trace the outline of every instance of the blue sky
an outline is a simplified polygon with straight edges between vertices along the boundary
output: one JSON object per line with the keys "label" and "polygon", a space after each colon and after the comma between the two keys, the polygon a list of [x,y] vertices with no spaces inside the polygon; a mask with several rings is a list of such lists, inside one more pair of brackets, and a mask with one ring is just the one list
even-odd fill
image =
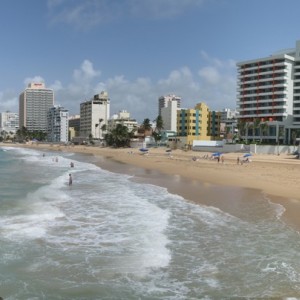
{"label": "blue sky", "polygon": [[146,118],[155,119],[158,113],[158,97],[162,95],[175,94],[182,97],[182,107],[191,108],[197,103],[204,102],[213,110],[221,110],[226,107],[234,109],[236,105],[236,62],[268,56],[281,49],[295,47],[296,40],[300,39],[300,1],[295,0],[115,0],[0,0],[0,35],[1,39],[0,56],[0,112],[8,110],[18,112],[18,96],[31,81],[44,81],[46,86],[55,90],[55,103],[68,108],[71,114],[79,114],[79,103],[104,90],[108,92],[111,100],[111,115],[122,110],[130,111],[131,117],[141,122]]}

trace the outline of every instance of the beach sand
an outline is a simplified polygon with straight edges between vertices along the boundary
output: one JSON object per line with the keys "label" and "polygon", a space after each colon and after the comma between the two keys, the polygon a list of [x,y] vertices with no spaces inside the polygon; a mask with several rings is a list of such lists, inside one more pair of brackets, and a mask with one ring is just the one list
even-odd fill
{"label": "beach sand", "polygon": [[[252,154],[250,163],[237,164],[237,156],[242,157],[242,153],[232,153],[224,154],[224,163],[202,158],[205,154],[211,155],[211,153],[190,151],[174,150],[166,153],[166,148],[151,148],[148,154],[143,154],[137,149],[128,148],[124,149],[103,148],[90,146],[63,146],[43,144],[34,145],[12,144],[15,146],[35,148],[41,151],[45,150],[92,154],[97,158],[97,164],[103,168],[114,172],[125,173],[134,176],[134,180],[138,180],[165,187],[172,193],[180,195],[191,202],[214,206],[232,213],[234,206],[233,201],[234,197],[238,192],[240,197],[253,199],[253,193],[264,193],[267,199],[284,206],[285,210],[282,219],[300,231],[300,197],[298,188],[300,169],[300,160],[291,155],[274,155]],[[12,146],[9,144],[0,144],[6,146]]]}

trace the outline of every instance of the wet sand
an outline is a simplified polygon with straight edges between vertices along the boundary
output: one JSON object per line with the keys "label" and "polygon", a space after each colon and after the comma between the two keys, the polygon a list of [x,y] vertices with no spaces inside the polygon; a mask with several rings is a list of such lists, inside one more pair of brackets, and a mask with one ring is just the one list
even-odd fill
{"label": "wet sand", "polygon": [[137,149],[117,149],[86,146],[58,146],[42,144],[38,145],[14,145],[18,146],[35,148],[39,150],[47,150],[91,154],[96,157],[95,163],[105,169],[115,172],[124,173],[134,176],[134,180],[138,180],[165,187],[172,193],[180,195],[186,199],[195,203],[214,206],[230,213],[234,213],[234,204],[232,199],[239,197],[253,199],[253,194],[259,193],[264,195],[273,202],[283,205],[285,209],[282,219],[300,231],[300,200],[299,187],[300,161],[291,155],[251,155],[251,163],[237,164],[237,156],[243,157],[241,153],[229,153],[224,155],[224,163],[202,158],[206,153],[209,157],[212,153],[176,150],[167,153],[165,148],[151,148],[148,154],[143,154]]}

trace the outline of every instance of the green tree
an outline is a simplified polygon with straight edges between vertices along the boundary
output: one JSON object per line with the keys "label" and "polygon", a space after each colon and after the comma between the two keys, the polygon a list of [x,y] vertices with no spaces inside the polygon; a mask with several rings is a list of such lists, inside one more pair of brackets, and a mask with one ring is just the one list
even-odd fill
{"label": "green tree", "polygon": [[262,135],[260,133],[260,128],[261,120],[259,118],[255,118],[253,122],[253,128],[254,132],[253,136],[258,136]]}
{"label": "green tree", "polygon": [[262,144],[263,138],[261,137],[267,135],[269,127],[267,123],[268,122],[262,122],[264,123],[260,123],[260,140]]}
{"label": "green tree", "polygon": [[109,146],[122,147],[129,146],[130,144],[130,139],[132,134],[133,133],[128,131],[128,127],[121,124],[117,124],[116,128],[113,129],[110,133],[106,134],[105,139],[107,143]]}
{"label": "green tree", "polygon": [[144,119],[144,120],[142,124],[143,129],[146,131],[147,131],[151,130],[152,126],[150,122],[150,120],[151,119],[148,118]]}
{"label": "green tree", "polygon": [[156,127],[155,132],[156,130],[159,134],[161,131],[164,127],[163,119],[162,119],[161,115],[158,115],[155,121],[156,121]]}
{"label": "green tree", "polygon": [[246,122],[243,120],[239,119],[237,123],[237,127],[240,141],[243,137],[247,136],[246,135]]}

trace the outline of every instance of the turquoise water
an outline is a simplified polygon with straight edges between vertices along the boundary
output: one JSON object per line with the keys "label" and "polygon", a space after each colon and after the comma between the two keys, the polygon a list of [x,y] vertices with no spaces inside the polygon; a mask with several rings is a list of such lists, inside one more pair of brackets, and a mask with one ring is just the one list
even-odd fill
{"label": "turquoise water", "polygon": [[[241,194],[232,199],[234,210],[232,214],[211,206],[195,205],[161,187],[133,181],[130,176],[112,173],[101,169],[82,157],[66,153],[48,153],[27,149],[4,147],[0,149],[0,296],[6,299],[228,299],[240,297],[251,298],[272,298],[300,297],[300,242],[299,233],[281,221],[282,206],[270,203],[261,193],[252,194],[253,199],[248,200],[249,194]],[[69,172],[73,177],[73,186],[68,185]],[[75,168],[70,168],[70,161],[75,162]]]}

